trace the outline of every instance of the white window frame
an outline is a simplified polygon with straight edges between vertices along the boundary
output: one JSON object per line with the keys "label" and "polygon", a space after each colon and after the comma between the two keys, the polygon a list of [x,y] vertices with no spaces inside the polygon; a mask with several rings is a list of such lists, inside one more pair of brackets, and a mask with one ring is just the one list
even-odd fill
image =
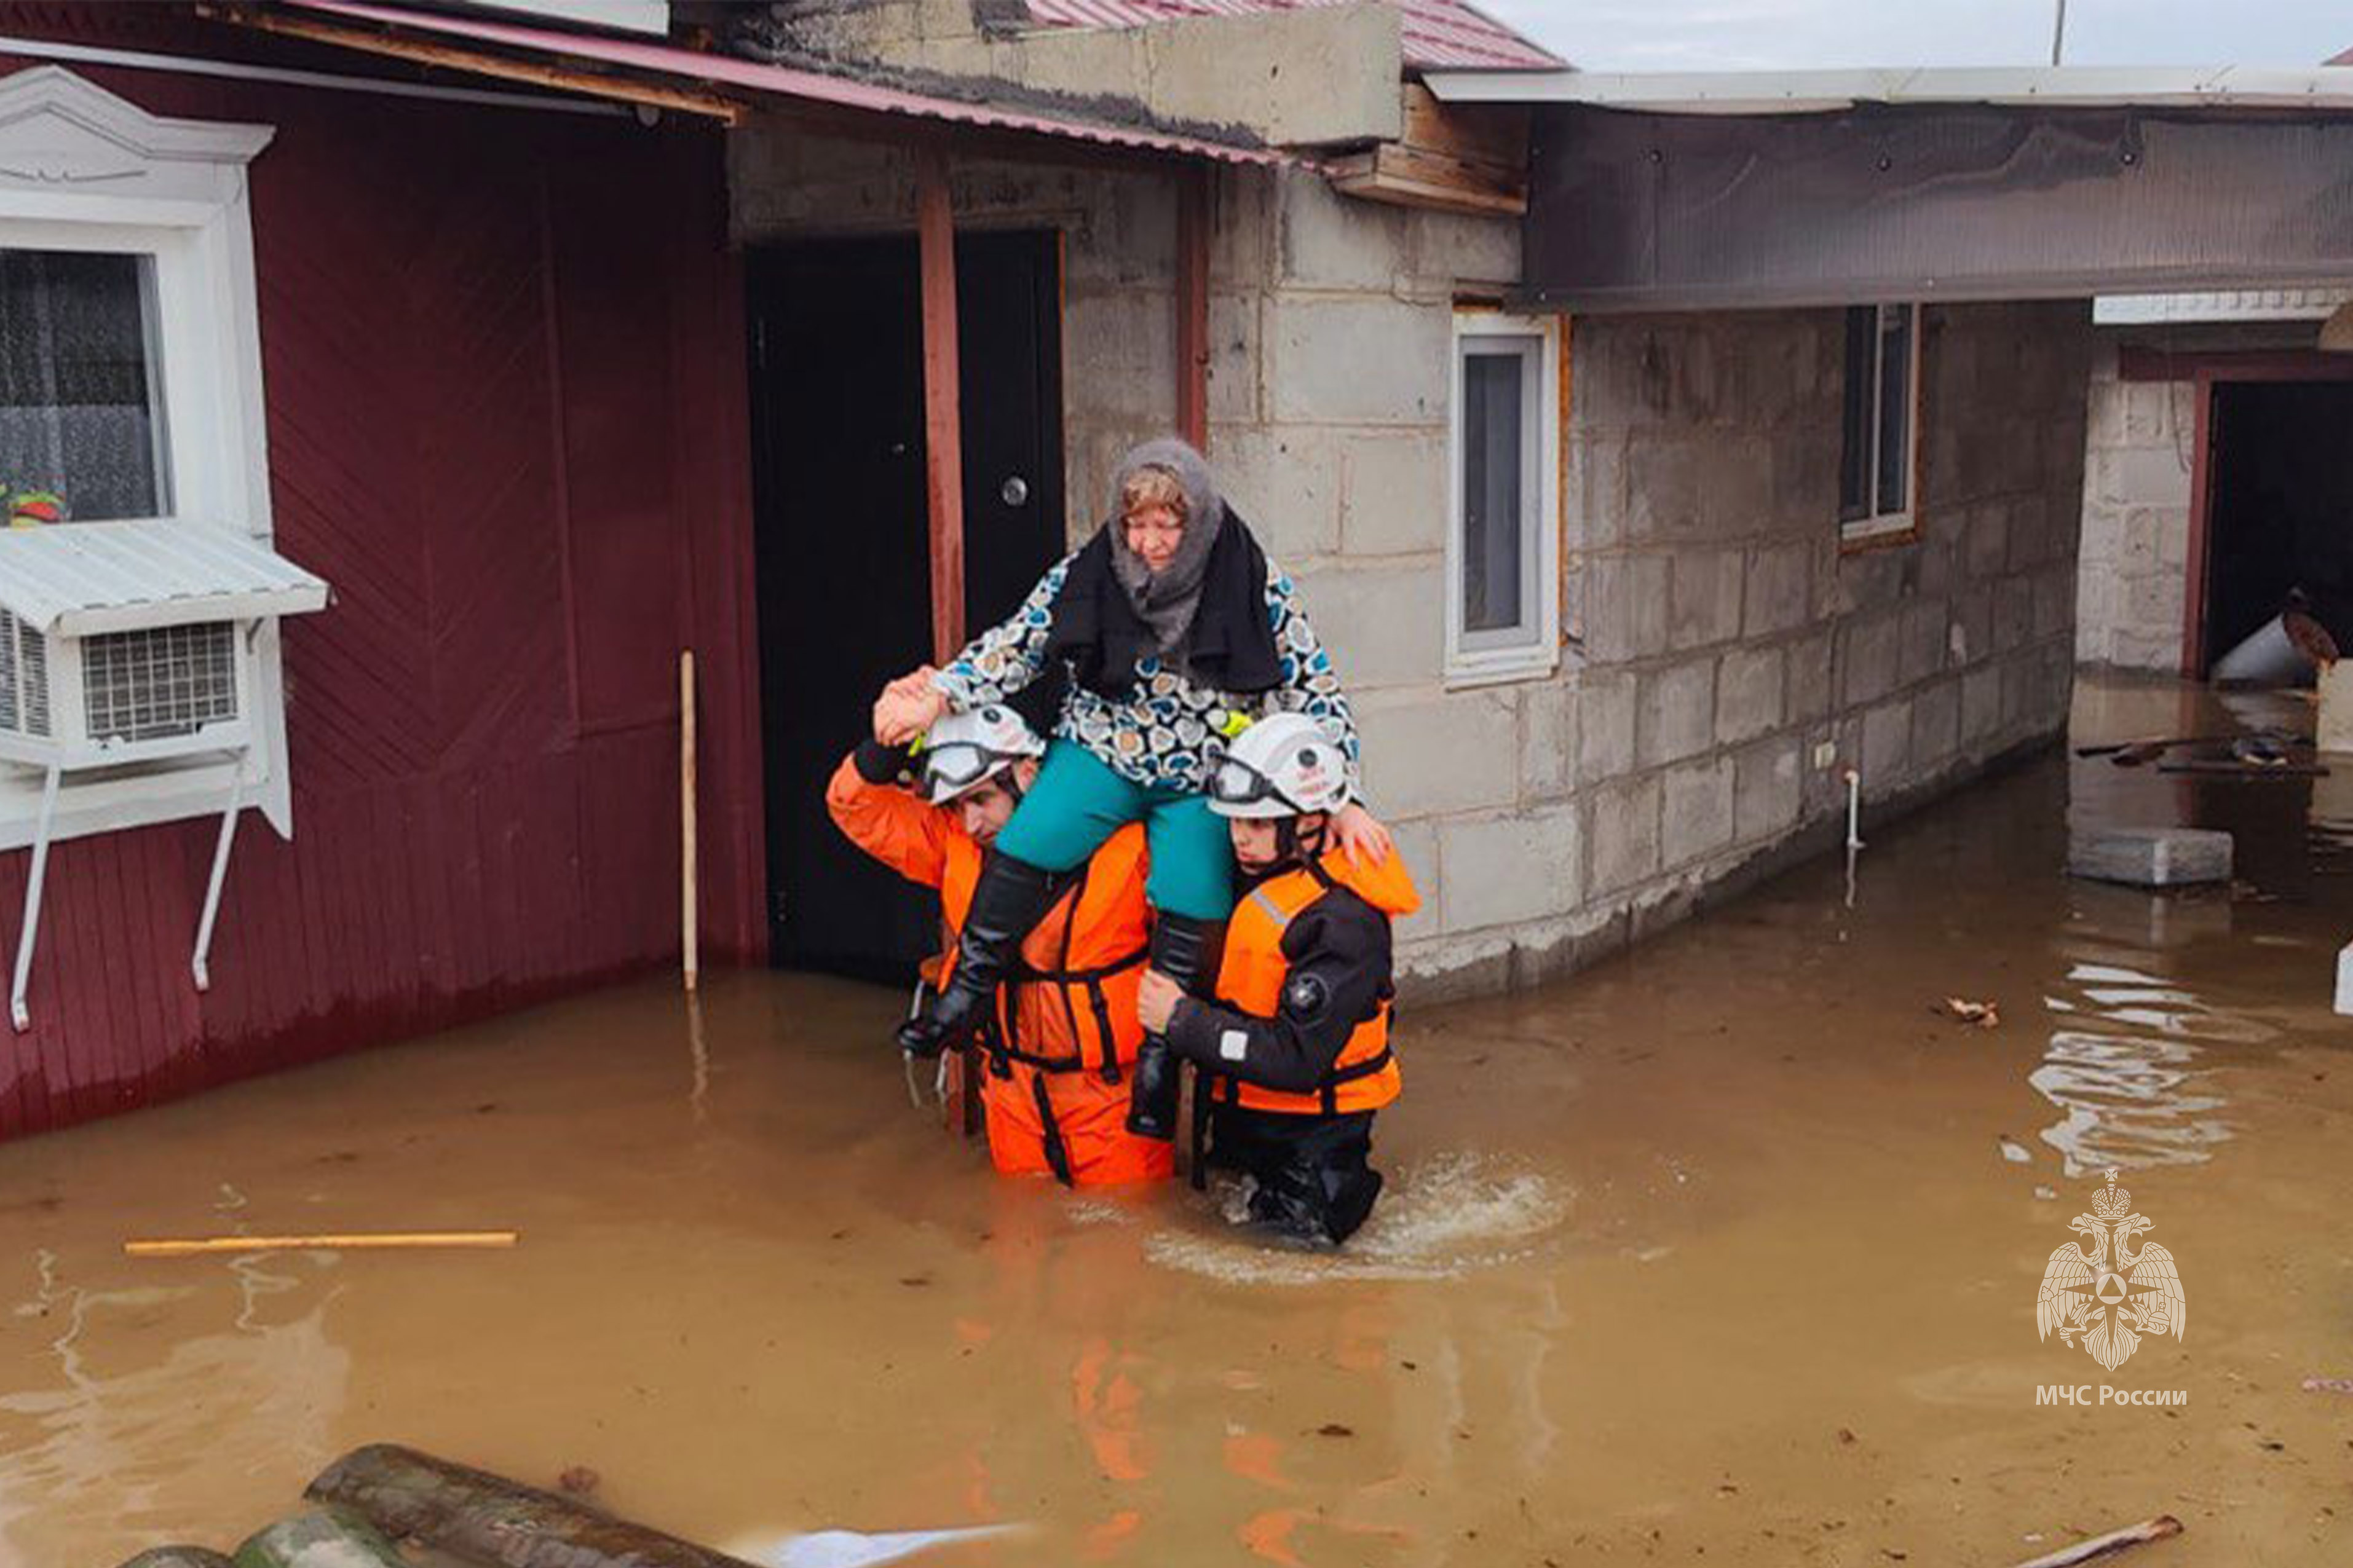
{"label": "white window frame", "polygon": [[[1514,314],[1491,309],[1458,309],[1454,314],[1450,368],[1448,521],[1445,563],[1445,679],[1448,686],[1471,686],[1544,678],[1558,668],[1560,658],[1561,379],[1563,336],[1561,317]],[[1525,453],[1535,464],[1534,482],[1523,490],[1535,498],[1534,516],[1525,520],[1535,537],[1523,542],[1523,622],[1509,634],[1467,632],[1463,624],[1467,550],[1464,502],[1465,429],[1464,367],[1469,351],[1481,340],[1535,338],[1535,438]]]}
{"label": "white window frame", "polygon": [[[1870,423],[1872,448],[1867,460],[1866,482],[1871,492],[1871,509],[1863,517],[1839,521],[1841,544],[1857,545],[1900,542],[1916,536],[1921,472],[1918,458],[1923,419],[1922,367],[1925,355],[1921,303],[1915,302],[1884,302],[1857,308],[1873,310],[1873,356],[1870,370]],[[1906,368],[1906,448],[1902,458],[1905,476],[1905,507],[1893,512],[1877,510],[1881,446],[1884,427],[1883,382],[1878,372],[1878,349],[1885,332],[1885,321],[1890,311],[1909,312],[1909,357]],[[1843,403],[1841,409],[1841,466],[1846,458]],[[1841,341],[1841,359],[1846,352],[1842,313]]]}
{"label": "white window frame", "polygon": [[[247,165],[273,138],[273,127],[158,118],[58,66],[25,68],[0,80],[0,247],[149,255],[169,475],[169,519],[185,526],[227,528],[268,543],[272,527]],[[218,816],[235,767],[243,769],[243,795],[282,837],[291,835],[280,640],[276,618],[262,619],[252,650],[254,744],[240,762],[211,756],[67,778],[60,788],[53,837],[61,839],[182,818]],[[0,764],[0,851],[31,843],[43,781],[38,771]]]}

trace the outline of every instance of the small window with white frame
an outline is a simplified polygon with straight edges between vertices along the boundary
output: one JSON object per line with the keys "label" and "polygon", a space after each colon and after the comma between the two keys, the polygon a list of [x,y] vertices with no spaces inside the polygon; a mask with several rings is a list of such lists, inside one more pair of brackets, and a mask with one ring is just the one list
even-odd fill
{"label": "small window with white frame", "polygon": [[1857,306],[1846,310],[1844,325],[1844,378],[1839,519],[1842,543],[1890,542],[1912,536],[1916,531],[1921,363],[1920,306],[1902,303]]}
{"label": "small window with white frame", "polygon": [[320,602],[324,586],[272,553],[248,166],[272,137],[268,126],[159,118],[63,68],[41,66],[0,78],[0,849],[222,811],[230,784],[282,834],[290,830],[277,618]]}
{"label": "small window with white frame", "polygon": [[1558,568],[1560,322],[1557,318],[1520,316],[1487,310],[1457,310],[1451,392],[1446,677],[1457,685],[1546,675],[1557,667],[1559,648]]}

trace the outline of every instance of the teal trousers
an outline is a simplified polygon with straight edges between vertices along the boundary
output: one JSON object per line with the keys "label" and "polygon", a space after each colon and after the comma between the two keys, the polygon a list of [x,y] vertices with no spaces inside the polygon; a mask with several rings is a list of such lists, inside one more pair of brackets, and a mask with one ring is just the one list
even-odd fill
{"label": "teal trousers", "polygon": [[1222,920],[1231,912],[1233,860],[1230,840],[1224,820],[1209,810],[1206,796],[1163,787],[1147,787],[1127,780],[1080,745],[1057,738],[1051,742],[1039,775],[997,839],[997,847],[1011,857],[1050,871],[1067,871],[1083,864],[1118,828],[1138,820],[1145,824],[1149,857],[1147,893],[1152,904],[1163,912],[1203,920]]}

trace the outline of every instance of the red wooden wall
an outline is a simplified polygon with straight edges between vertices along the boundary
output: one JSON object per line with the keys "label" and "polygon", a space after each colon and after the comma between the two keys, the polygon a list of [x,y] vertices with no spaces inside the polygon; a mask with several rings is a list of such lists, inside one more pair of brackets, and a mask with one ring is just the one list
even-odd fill
{"label": "red wooden wall", "polygon": [[[678,947],[677,651],[695,646],[701,671],[702,931],[711,960],[756,960],[765,942],[749,485],[740,282],[725,244],[724,150],[716,132],[76,65],[96,83],[160,114],[272,123],[278,136],[253,166],[252,201],[277,546],[333,584],[335,603],[285,632],[295,838],[282,842],[255,813],[243,820],[215,942],[210,994],[195,993],[186,968],[214,826],[194,822],[64,842],[53,851],[27,1036],[0,1035],[0,1137],[44,1130],[281,1066],[430,1029],[674,961]],[[180,52],[269,52],[223,29],[145,7],[0,6],[0,30]],[[0,935],[12,957],[28,854],[0,855]],[[291,63],[353,72],[364,65],[305,51]],[[38,63],[0,52],[0,75]]]}

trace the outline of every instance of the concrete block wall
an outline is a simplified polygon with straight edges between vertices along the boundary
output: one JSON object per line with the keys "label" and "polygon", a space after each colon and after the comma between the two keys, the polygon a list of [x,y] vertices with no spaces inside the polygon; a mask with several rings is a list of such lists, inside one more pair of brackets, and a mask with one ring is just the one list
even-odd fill
{"label": "concrete block wall", "polygon": [[[1921,503],[1915,540],[1842,552],[1836,522],[1842,363],[1839,311],[1767,311],[1647,318],[1585,318],[1574,322],[1565,486],[1570,657],[1556,678],[1532,685],[1435,695],[1367,725],[1368,773],[1381,791],[1402,767],[1412,786],[1381,802],[1394,815],[1431,816],[1440,906],[1405,949],[1409,970],[1444,991],[1500,986],[1561,972],[1686,913],[1705,890],[1835,827],[1848,765],[1860,769],[1867,804],[1915,798],[1964,779],[2000,754],[2063,730],[2071,690],[2078,505],[2091,334],[2084,305],[1934,307],[1926,313]],[[1517,790],[1457,777],[1493,739],[1464,732],[1466,714],[1512,711],[1524,751]],[[1516,852],[1500,888],[1476,834],[1508,832]],[[1526,887],[1540,879],[1553,889],[1550,908],[1532,909]],[[1567,761],[1525,754],[1567,743]]]}
{"label": "concrete block wall", "polygon": [[2119,337],[2105,333],[2094,356],[2088,402],[2076,651],[2080,663],[2133,669],[2176,671],[2182,660],[2194,441],[2195,386],[2189,382],[2126,382],[2117,374]]}

